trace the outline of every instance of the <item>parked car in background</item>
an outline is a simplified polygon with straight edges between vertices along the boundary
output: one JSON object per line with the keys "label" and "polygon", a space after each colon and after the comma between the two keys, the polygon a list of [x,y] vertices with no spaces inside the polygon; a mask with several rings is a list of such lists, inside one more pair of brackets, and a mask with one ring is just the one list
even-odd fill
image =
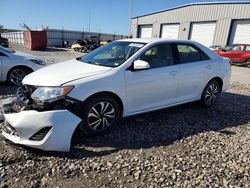
{"label": "parked car in background", "polygon": [[0,36],[0,45],[4,47],[9,47],[8,39],[4,38]]}
{"label": "parked car in background", "polygon": [[23,78],[30,73],[40,68],[44,67],[45,63],[43,60],[37,57],[27,54],[15,51],[11,49],[0,46],[0,82],[9,81],[12,83],[16,85],[21,85]]}
{"label": "parked car in background", "polygon": [[[22,86],[18,89],[17,98],[7,102],[2,102],[2,110],[5,120],[3,131],[5,137],[15,143],[44,150],[63,151],[69,151],[72,136],[78,126],[82,130],[93,135],[100,135],[115,128],[120,118],[194,101],[199,101],[203,106],[208,107],[214,104],[220,94],[228,88],[231,75],[231,67],[228,59],[221,57],[202,45],[193,41],[181,40],[149,39],[126,39],[113,42],[97,49],[82,57],[43,68],[25,77]],[[13,104],[18,104],[22,110],[13,109]]]}
{"label": "parked car in background", "polygon": [[233,44],[235,45],[225,47],[220,50],[215,50],[213,51],[221,56],[230,58],[231,60],[234,64],[245,65],[249,65],[250,63],[250,44]]}

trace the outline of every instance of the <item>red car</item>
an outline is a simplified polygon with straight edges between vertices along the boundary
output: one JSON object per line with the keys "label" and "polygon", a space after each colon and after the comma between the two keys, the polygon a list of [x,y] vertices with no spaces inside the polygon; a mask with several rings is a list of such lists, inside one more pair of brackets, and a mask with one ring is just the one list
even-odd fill
{"label": "red car", "polygon": [[250,64],[250,44],[233,44],[232,46],[228,46],[223,48],[219,50],[215,50],[213,51],[221,56],[230,58],[233,63],[238,64],[244,65],[246,64]]}

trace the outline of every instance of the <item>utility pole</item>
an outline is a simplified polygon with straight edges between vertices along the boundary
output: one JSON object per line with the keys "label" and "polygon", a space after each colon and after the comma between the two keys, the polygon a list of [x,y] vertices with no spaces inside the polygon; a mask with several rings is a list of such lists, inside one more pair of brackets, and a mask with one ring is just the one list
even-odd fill
{"label": "utility pole", "polygon": [[129,17],[129,29],[128,33],[130,36],[131,29],[132,19],[133,5],[133,0],[130,0],[130,4]]}
{"label": "utility pole", "polygon": [[91,12],[89,12],[89,31],[90,33],[91,25]]}

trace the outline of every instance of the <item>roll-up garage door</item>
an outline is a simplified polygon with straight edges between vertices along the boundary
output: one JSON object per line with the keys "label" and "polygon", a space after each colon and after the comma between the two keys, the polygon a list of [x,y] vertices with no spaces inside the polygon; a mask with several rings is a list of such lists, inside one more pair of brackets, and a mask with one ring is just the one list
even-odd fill
{"label": "roll-up garage door", "polygon": [[150,25],[146,26],[139,26],[139,37],[142,38],[151,38],[152,36],[152,26]]}
{"label": "roll-up garage door", "polygon": [[213,40],[215,31],[216,24],[215,22],[211,22],[209,23],[193,23],[192,26],[190,35],[190,39],[198,42],[208,47],[212,45],[213,44]]}
{"label": "roll-up garage door", "polygon": [[167,25],[162,25],[161,38],[174,39],[178,39],[179,28],[179,24],[165,24]]}
{"label": "roll-up garage door", "polygon": [[234,21],[231,33],[230,40],[230,44],[243,43],[245,43],[250,44],[250,20],[236,20],[238,21]]}

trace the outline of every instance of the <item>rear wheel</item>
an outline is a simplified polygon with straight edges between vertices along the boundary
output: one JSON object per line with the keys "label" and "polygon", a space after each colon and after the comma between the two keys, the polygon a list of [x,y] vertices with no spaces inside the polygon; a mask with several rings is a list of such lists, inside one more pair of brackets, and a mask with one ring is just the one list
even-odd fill
{"label": "rear wheel", "polygon": [[215,80],[211,80],[213,81],[210,81],[204,89],[202,95],[201,99],[200,101],[203,106],[208,107],[212,106],[216,101],[221,92],[220,86],[218,82]]}
{"label": "rear wheel", "polygon": [[83,109],[82,114],[82,122],[80,126],[80,129],[84,131],[93,135],[99,135],[104,134],[108,132],[114,127],[115,127],[121,117],[121,111],[118,104],[114,98],[110,96],[100,96],[91,99],[86,102]]}
{"label": "rear wheel", "polygon": [[8,81],[16,85],[21,85],[22,83],[23,78],[32,72],[34,72],[31,69],[23,67],[18,67],[11,69],[8,74]]}
{"label": "rear wheel", "polygon": [[250,67],[250,58],[249,58],[245,61],[245,65],[248,67]]}

